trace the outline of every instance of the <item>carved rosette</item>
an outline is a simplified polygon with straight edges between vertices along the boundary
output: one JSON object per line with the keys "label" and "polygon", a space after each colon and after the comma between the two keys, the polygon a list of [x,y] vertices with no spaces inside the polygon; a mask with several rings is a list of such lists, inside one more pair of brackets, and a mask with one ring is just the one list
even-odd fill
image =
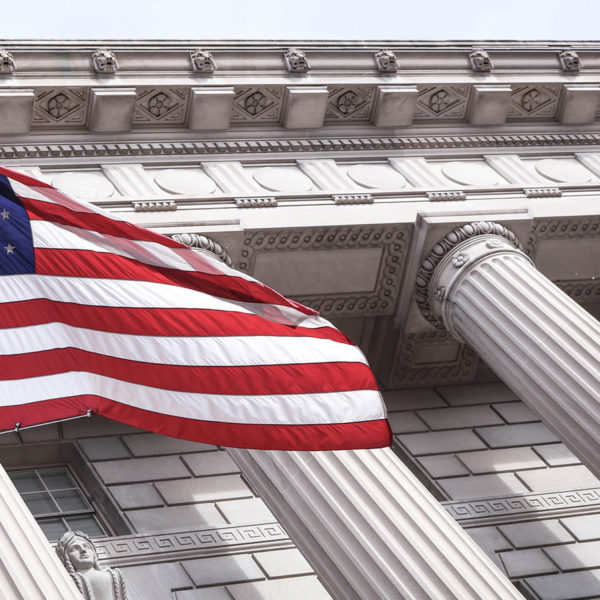
{"label": "carved rosette", "polygon": [[115,54],[111,51],[106,49],[97,49],[91,53],[91,59],[95,72],[101,74],[113,74],[118,71],[119,67]]}
{"label": "carved rosette", "polygon": [[189,233],[184,233],[180,234],[174,234],[169,237],[191,248],[196,251],[204,254],[208,254],[224,263],[228,266],[232,266],[232,259],[223,247],[216,241],[204,235]]}
{"label": "carved rosette", "polygon": [[302,50],[291,48],[284,52],[284,57],[286,65],[288,71],[294,73],[306,73],[310,68],[310,66],[306,55]]}
{"label": "carved rosette", "polygon": [[447,321],[444,317],[446,309],[451,303],[452,289],[458,279],[465,275],[465,270],[490,254],[502,252],[518,252],[524,256],[521,245],[515,234],[503,225],[497,223],[482,221],[464,225],[452,231],[436,244],[421,266],[416,281],[416,302],[423,316],[438,329],[445,329]]}
{"label": "carved rosette", "polygon": [[13,73],[16,69],[16,65],[13,57],[11,53],[4,49],[0,50],[0,73],[7,74]]}

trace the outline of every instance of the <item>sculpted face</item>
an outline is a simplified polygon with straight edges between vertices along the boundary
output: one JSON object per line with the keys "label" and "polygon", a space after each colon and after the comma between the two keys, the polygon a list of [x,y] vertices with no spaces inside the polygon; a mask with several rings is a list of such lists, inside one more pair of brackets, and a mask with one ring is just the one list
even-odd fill
{"label": "sculpted face", "polygon": [[75,538],[69,545],[67,549],[67,555],[76,571],[85,570],[93,568],[96,559],[95,550],[91,543],[84,539],[79,538]]}

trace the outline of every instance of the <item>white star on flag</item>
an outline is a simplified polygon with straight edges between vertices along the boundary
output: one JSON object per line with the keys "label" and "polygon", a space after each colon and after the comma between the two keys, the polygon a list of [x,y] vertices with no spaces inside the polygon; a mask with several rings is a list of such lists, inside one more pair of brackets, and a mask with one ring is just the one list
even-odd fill
{"label": "white star on flag", "polygon": [[8,243],[8,245],[3,247],[5,250],[7,255],[14,254],[14,252],[15,246],[10,243]]}
{"label": "white star on flag", "polygon": [[7,209],[3,209],[0,215],[2,218],[2,220],[5,220],[9,219],[10,215],[10,213]]}

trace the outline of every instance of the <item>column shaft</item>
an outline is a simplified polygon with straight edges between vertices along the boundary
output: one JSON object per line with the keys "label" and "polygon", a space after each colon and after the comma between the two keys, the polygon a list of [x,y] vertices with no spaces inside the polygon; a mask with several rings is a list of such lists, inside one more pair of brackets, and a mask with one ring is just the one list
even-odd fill
{"label": "column shaft", "polygon": [[479,600],[522,599],[521,595],[389,448],[387,449],[327,452],[284,452],[229,449],[231,455],[306,556],[332,595],[338,600]]}
{"label": "column shaft", "polygon": [[600,323],[536,269],[523,254],[516,250],[491,254],[469,267],[464,267],[449,291],[444,310],[444,320],[447,327],[472,346],[505,383],[514,390],[596,475],[600,478]]}
{"label": "column shaft", "polygon": [[53,549],[45,537],[2,467],[0,465],[0,595],[3,600],[83,600],[69,575],[59,561]]}

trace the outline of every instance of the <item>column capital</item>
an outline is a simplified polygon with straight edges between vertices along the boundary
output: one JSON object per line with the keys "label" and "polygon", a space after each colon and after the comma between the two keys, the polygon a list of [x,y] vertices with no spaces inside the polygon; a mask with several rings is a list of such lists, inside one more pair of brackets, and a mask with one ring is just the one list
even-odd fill
{"label": "column capital", "polygon": [[479,221],[463,225],[450,232],[436,244],[421,265],[416,281],[416,303],[425,319],[438,329],[447,329],[448,323],[445,314],[452,288],[459,277],[463,276],[466,271],[486,257],[492,254],[511,252],[525,257],[522,246],[515,234],[502,224],[488,221]]}

